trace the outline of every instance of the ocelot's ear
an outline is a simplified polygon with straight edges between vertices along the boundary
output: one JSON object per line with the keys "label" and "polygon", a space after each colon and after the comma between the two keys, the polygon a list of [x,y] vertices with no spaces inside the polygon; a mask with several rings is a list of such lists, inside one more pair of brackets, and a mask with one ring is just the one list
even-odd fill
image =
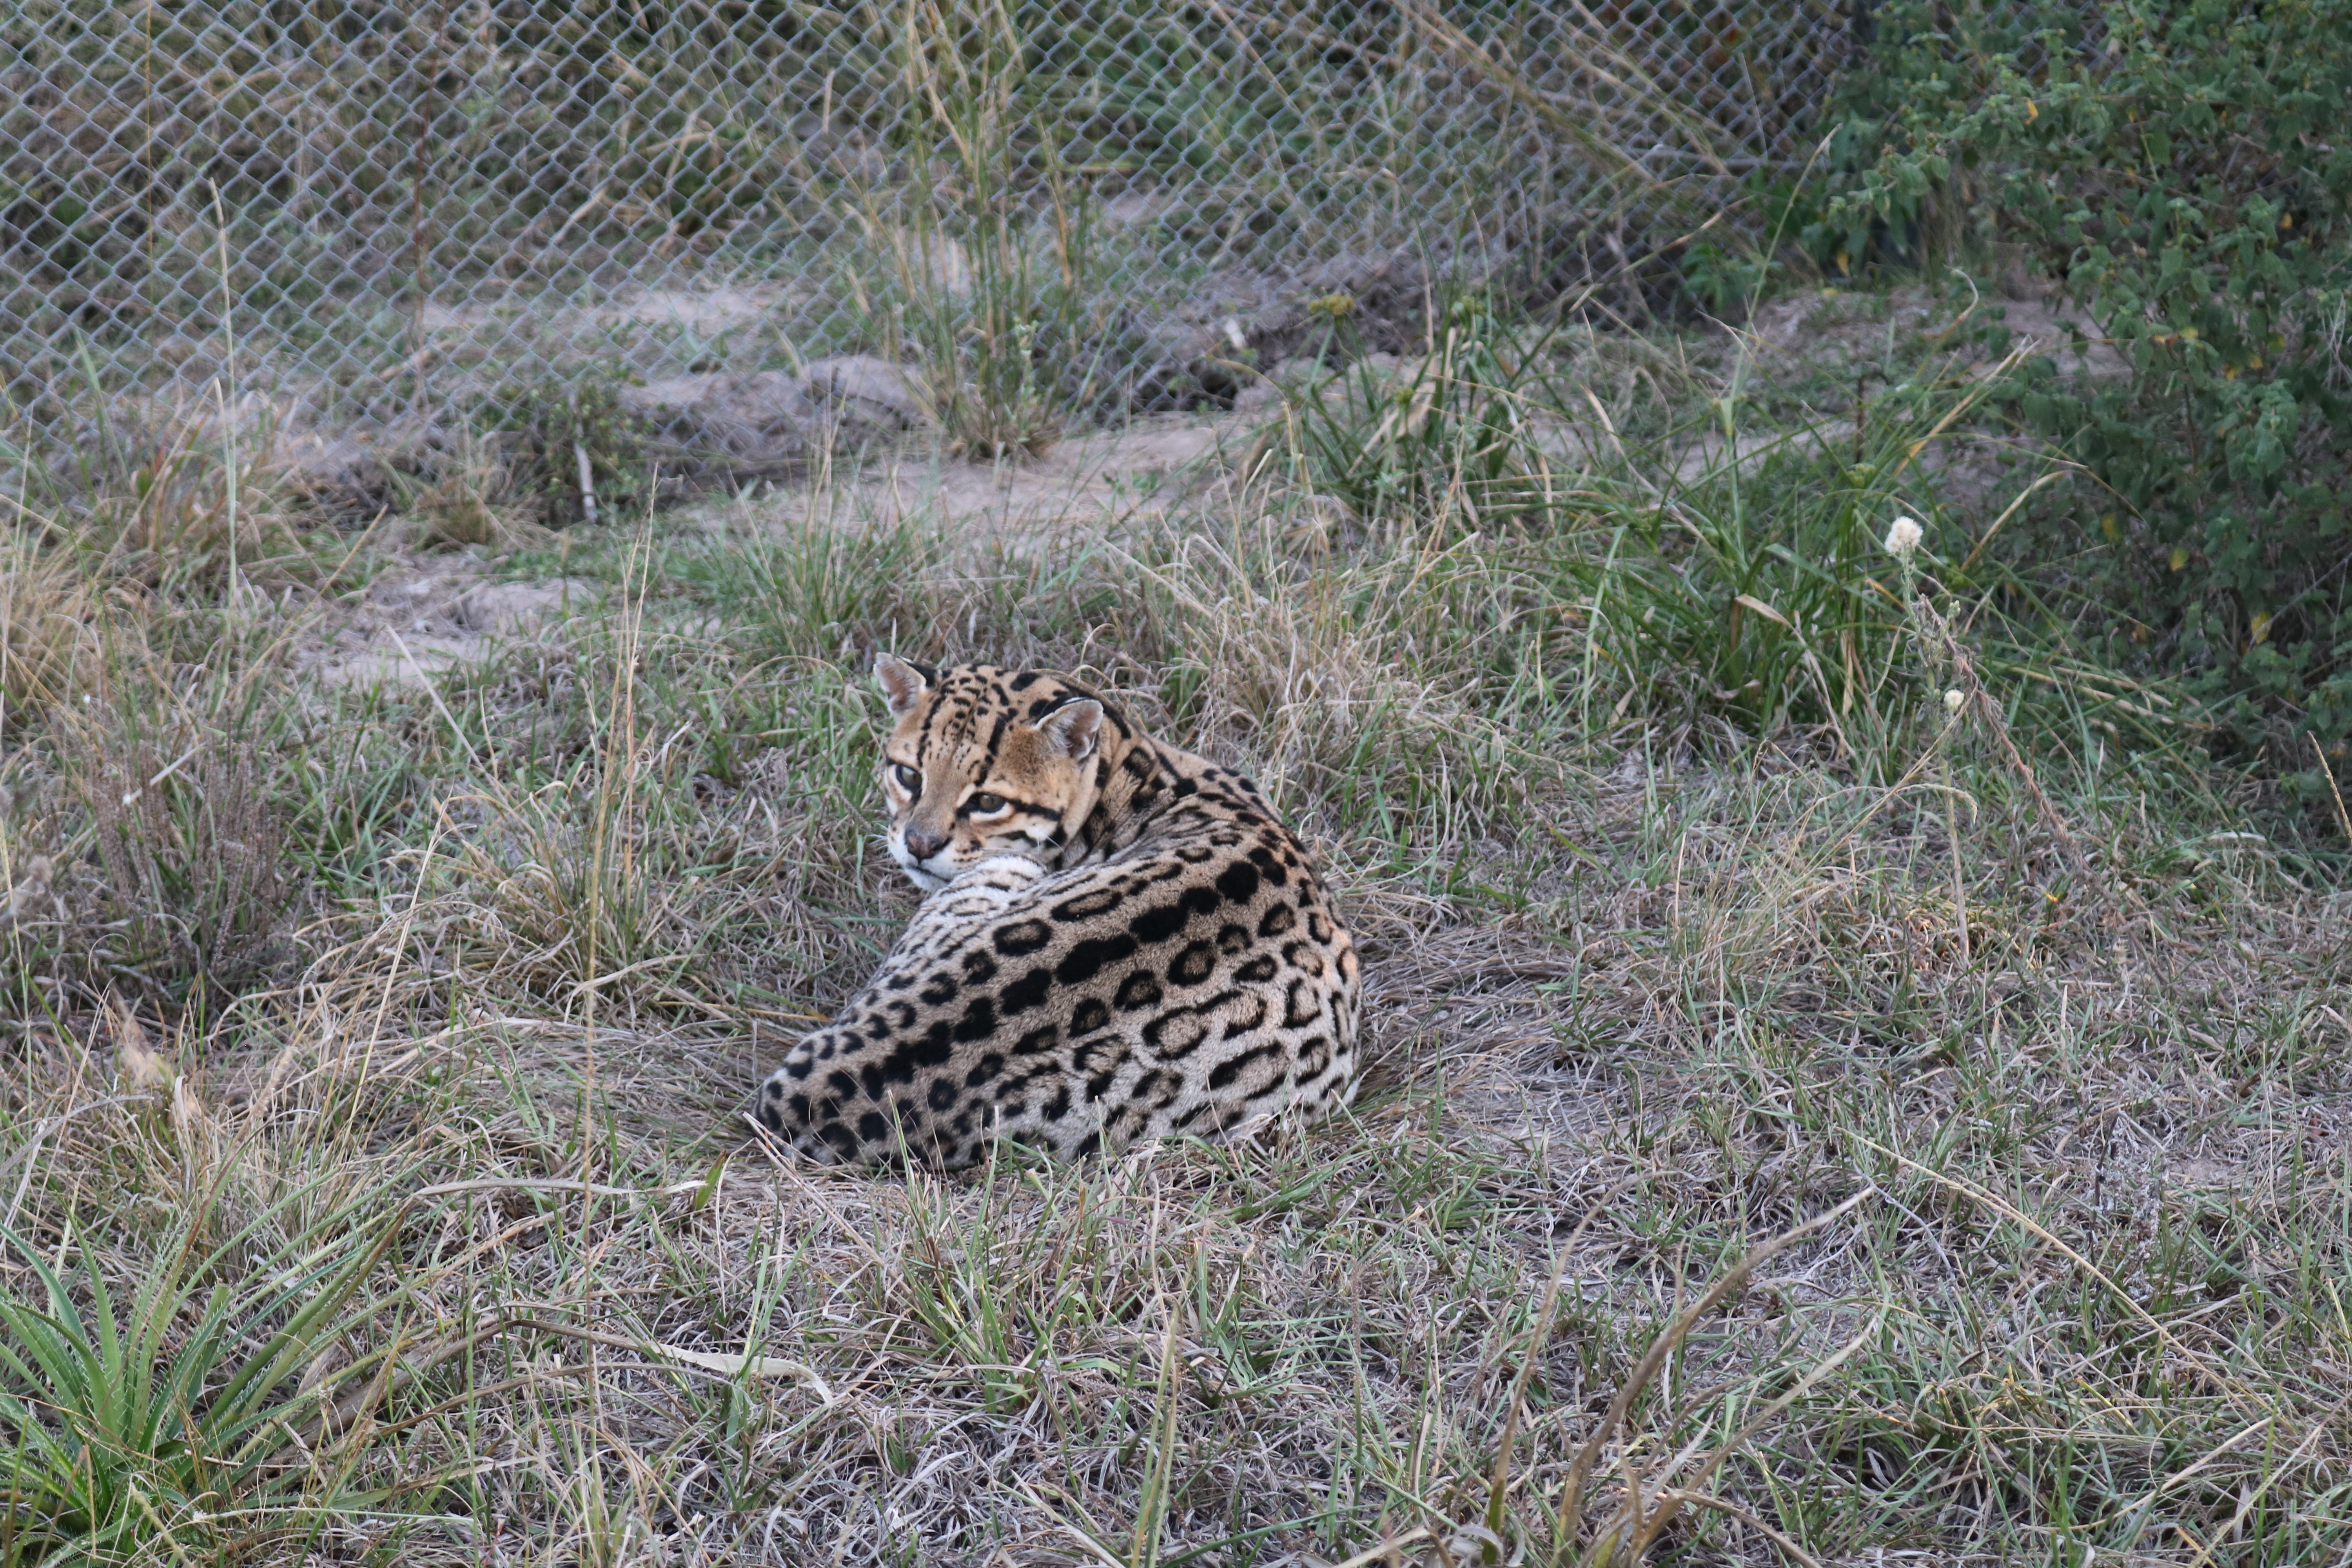
{"label": "ocelot's ear", "polygon": [[922,667],[884,651],[877,655],[874,666],[875,678],[885,692],[890,710],[894,716],[902,717],[916,707],[929,684],[927,672]]}
{"label": "ocelot's ear", "polygon": [[1038,725],[1038,731],[1048,749],[1076,762],[1091,757],[1098,746],[1104,713],[1102,703],[1088,698],[1068,702],[1052,710]]}

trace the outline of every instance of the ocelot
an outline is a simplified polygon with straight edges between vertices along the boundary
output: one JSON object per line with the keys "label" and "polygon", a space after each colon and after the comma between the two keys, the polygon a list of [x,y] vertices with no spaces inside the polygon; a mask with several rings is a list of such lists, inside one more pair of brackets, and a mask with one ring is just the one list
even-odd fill
{"label": "ocelot", "polygon": [[875,668],[895,721],[881,765],[892,858],[929,896],[874,977],[830,1025],[803,1038],[761,1089],[756,1115],[772,1134],[824,1163],[911,1159],[945,1168],[973,1163],[995,1139],[1076,1157],[1173,1133],[1213,1135],[1249,1125],[1306,1122],[1349,1099],[1355,1085],[1360,961],[1306,850],[1245,776],[1147,736],[1112,703],[1061,674],[972,665],[935,668],[885,654]]}

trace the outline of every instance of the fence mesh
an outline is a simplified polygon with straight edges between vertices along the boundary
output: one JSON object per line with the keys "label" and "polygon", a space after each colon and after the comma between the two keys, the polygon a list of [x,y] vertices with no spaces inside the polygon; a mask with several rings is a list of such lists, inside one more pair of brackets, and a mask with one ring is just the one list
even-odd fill
{"label": "fence mesh", "polygon": [[1845,1],[1535,0],[1523,4],[1173,0],[705,0],[679,5],[592,1],[14,0],[0,16],[0,382],[16,410],[54,428],[102,398],[191,396],[217,384],[258,390],[302,420],[360,423],[590,370],[648,381],[706,370],[791,370],[843,351],[959,353],[1003,336],[1082,402],[1135,409],[1214,395],[1198,341],[1270,302],[1364,289],[1396,268],[1517,269],[1533,290],[1636,276],[1664,238],[1696,228],[1759,175],[1801,167],[1824,95],[1853,47]]}

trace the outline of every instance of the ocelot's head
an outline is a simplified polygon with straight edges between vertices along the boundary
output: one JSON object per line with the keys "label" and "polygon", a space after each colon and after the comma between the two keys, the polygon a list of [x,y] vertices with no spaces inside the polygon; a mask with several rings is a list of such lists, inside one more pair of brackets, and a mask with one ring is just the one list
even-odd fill
{"label": "ocelot's head", "polygon": [[1097,752],[1105,739],[1105,705],[1092,694],[1051,672],[1012,672],[980,664],[935,668],[883,653],[874,668],[896,721],[884,747],[882,784],[889,812],[888,847],[894,858],[919,888],[932,890],[980,859],[1011,854],[1058,867],[1062,847],[1099,799]]}

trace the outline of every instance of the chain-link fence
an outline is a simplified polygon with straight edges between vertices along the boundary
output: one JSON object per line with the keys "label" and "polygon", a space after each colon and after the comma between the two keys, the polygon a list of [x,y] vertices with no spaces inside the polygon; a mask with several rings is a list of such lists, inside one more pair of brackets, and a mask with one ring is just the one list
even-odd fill
{"label": "chain-link fence", "polygon": [[57,428],[96,402],[249,390],[300,422],[361,424],[589,373],[644,381],[704,371],[793,370],[847,351],[971,360],[964,374],[1043,376],[1061,403],[1132,410],[1216,395],[1219,354],[1248,356],[1271,310],[1506,268],[1531,292],[1609,284],[1637,311],[1644,258],[1719,213],[1759,175],[1801,167],[1827,89],[1853,48],[1848,0],[1451,0],[1450,4],[1277,0],[702,0],[680,5],[582,0],[14,0],[0,15],[0,391],[37,425]]}

